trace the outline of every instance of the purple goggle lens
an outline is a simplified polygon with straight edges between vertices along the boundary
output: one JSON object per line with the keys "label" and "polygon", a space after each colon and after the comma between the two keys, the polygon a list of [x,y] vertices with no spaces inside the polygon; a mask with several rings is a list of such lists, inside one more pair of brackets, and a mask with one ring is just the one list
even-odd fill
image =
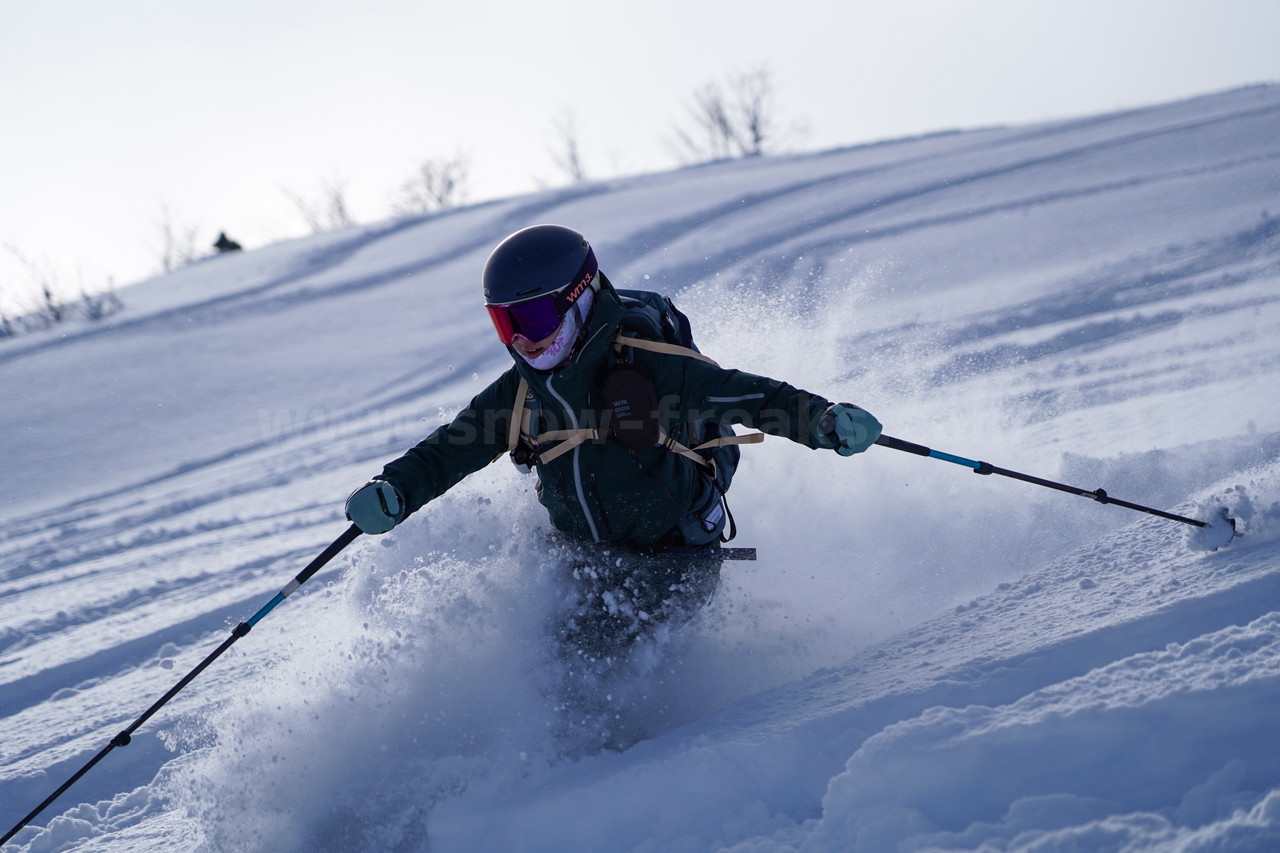
{"label": "purple goggle lens", "polygon": [[573,304],[591,285],[599,271],[593,253],[589,252],[577,277],[556,291],[527,300],[513,303],[486,306],[499,337],[504,345],[511,346],[517,334],[533,342],[541,341],[558,329],[565,315]]}
{"label": "purple goggle lens", "polygon": [[518,334],[533,342],[540,341],[556,331],[562,322],[563,316],[558,304],[560,293],[552,293],[529,301],[507,305],[486,306],[499,337],[503,344],[510,346]]}

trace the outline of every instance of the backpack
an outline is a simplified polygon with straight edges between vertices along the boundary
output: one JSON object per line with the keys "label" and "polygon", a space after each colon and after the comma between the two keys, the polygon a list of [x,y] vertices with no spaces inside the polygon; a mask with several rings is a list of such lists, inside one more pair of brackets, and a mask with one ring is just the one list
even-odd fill
{"label": "backpack", "polygon": [[[633,348],[648,348],[634,342],[635,338],[645,341],[662,341],[680,350],[689,351],[712,363],[711,359],[702,356],[693,339],[691,324],[686,315],[677,308],[669,298],[653,292],[634,290],[616,290],[625,311],[618,327],[623,335],[636,337],[621,343],[622,353],[618,353],[619,360],[631,361]],[[727,491],[740,460],[739,442],[715,443],[720,439],[736,435],[732,427],[707,420],[700,420],[687,423],[688,437],[687,446],[713,464],[715,485],[721,496]],[[688,357],[691,353],[671,350],[657,350]],[[615,342],[615,354],[619,348],[619,342]]]}
{"label": "backpack", "polygon": [[[683,435],[670,436],[660,431],[656,420],[643,415],[658,409],[652,378],[635,363],[633,349],[643,349],[677,357],[692,357],[715,364],[713,360],[701,354],[693,340],[691,323],[669,298],[653,292],[636,290],[615,290],[624,310],[602,387],[603,397],[611,402],[612,410],[606,413],[606,427],[599,429],[559,430],[531,436],[532,424],[538,423],[535,401],[522,378],[518,388],[507,450],[518,467],[529,469],[535,460],[550,461],[586,440],[616,439],[625,446],[638,448],[658,444],[697,463],[700,474],[692,505],[677,525],[687,544],[699,546],[733,539],[737,530],[724,498],[740,460],[740,444],[760,442],[763,434],[736,435],[732,427],[707,420],[692,421],[682,425]],[[530,449],[552,440],[560,444],[540,451]],[[628,417],[638,412],[639,418]]]}

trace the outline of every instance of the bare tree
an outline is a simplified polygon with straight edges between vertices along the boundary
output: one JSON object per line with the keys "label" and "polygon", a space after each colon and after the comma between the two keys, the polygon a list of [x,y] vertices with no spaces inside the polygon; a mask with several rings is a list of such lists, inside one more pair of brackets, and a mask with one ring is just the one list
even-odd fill
{"label": "bare tree", "polygon": [[45,284],[41,291],[42,296],[41,309],[49,319],[52,324],[62,323],[68,316],[67,306],[60,297],[56,296],[51,284]]}
{"label": "bare tree", "polygon": [[48,261],[38,262],[29,257],[12,244],[5,244],[5,249],[14,257],[24,270],[29,286],[37,290],[39,294],[35,307],[26,311],[19,317],[24,328],[44,328],[64,321],[68,315],[68,308],[61,295],[61,289],[56,271]]}
{"label": "bare tree", "polygon": [[690,110],[691,128],[676,128],[676,146],[682,158],[691,162],[725,159],[733,155],[733,130],[728,114],[728,109],[725,97],[719,86],[715,83],[706,85],[694,93],[694,103]]}
{"label": "bare tree", "polygon": [[44,329],[78,317],[94,321],[102,319],[123,309],[123,303],[115,293],[113,284],[109,278],[107,288],[92,293],[85,284],[83,272],[77,274],[80,297],[75,299],[67,299],[64,294],[67,289],[55,265],[46,259],[35,260],[22,252],[12,244],[4,244],[3,248],[14,257],[22,269],[25,282],[21,289],[29,295],[24,298],[11,300],[8,305],[0,305],[0,338],[12,337],[21,333]]}
{"label": "bare tree", "polygon": [[784,144],[784,133],[778,122],[772,75],[767,68],[761,67],[731,78],[726,89],[717,83],[710,83],[695,91],[687,125],[675,128],[673,148],[680,158],[687,162],[759,156],[776,150]]}
{"label": "bare tree", "polygon": [[335,176],[324,182],[317,196],[309,197],[288,189],[282,189],[312,232],[317,234],[354,225],[355,221],[349,210],[346,198],[346,180]]}
{"label": "bare tree", "polygon": [[[0,339],[16,336],[19,330],[18,323],[14,321],[20,318],[21,311],[16,300],[10,299],[4,291],[6,289],[0,289]],[[14,310],[18,311],[17,315],[11,314]]]}
{"label": "bare tree", "polygon": [[114,291],[114,280],[109,277],[107,281],[107,287],[102,291],[91,293],[82,285],[80,289],[80,297],[78,303],[79,309],[84,318],[93,321],[100,320],[123,309],[123,303]]}
{"label": "bare tree", "polygon": [[282,192],[287,196],[303,219],[309,229],[314,233],[320,233],[326,230],[322,207],[311,199],[289,189],[282,188]]}
{"label": "bare tree", "polygon": [[553,162],[569,182],[574,185],[586,183],[589,179],[582,155],[576,115],[571,111],[566,111],[553,123],[553,131],[555,135],[555,143],[551,151]]}
{"label": "bare tree", "polygon": [[168,273],[190,264],[197,256],[196,242],[197,230],[194,226],[178,225],[174,212],[168,204],[162,204],[159,226],[160,236],[159,259],[162,271]]}
{"label": "bare tree", "polygon": [[470,158],[465,152],[458,152],[451,158],[432,158],[423,162],[412,176],[403,183],[394,204],[395,212],[404,215],[420,214],[454,207],[464,202],[469,192]]}
{"label": "bare tree", "polygon": [[354,225],[355,221],[349,210],[346,197],[346,181],[339,179],[334,179],[325,187],[325,196],[330,223],[333,228],[341,228]]}

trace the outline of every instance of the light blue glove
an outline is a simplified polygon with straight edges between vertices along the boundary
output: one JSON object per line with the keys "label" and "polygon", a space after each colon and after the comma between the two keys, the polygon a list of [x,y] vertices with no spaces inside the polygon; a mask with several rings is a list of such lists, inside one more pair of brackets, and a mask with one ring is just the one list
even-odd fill
{"label": "light blue glove", "polygon": [[390,531],[404,518],[405,502],[398,489],[389,482],[374,480],[363,485],[349,496],[346,503],[346,514],[348,519],[367,534],[380,534]]}
{"label": "light blue glove", "polygon": [[847,403],[838,403],[832,405],[824,412],[817,425],[822,438],[827,442],[834,442],[836,452],[843,456],[848,456],[864,451],[872,445],[881,434],[882,427],[878,420],[867,411],[855,405]]}

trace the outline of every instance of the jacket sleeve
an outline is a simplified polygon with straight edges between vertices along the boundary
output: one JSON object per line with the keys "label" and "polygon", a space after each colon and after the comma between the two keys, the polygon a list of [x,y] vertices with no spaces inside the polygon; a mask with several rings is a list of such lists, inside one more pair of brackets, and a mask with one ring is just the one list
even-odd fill
{"label": "jacket sleeve", "polygon": [[784,437],[812,448],[834,448],[835,442],[818,433],[816,423],[832,402],[782,381],[733,369],[725,369],[695,358],[668,359],[678,363],[682,379],[683,416],[693,420],[706,419],[732,425],[742,425],[769,434]]}
{"label": "jacket sleeve", "polygon": [[377,479],[388,481],[397,487],[406,498],[406,517],[442,494],[470,474],[486,466],[507,449],[510,422],[519,378],[512,368],[481,392],[449,424],[439,427],[420,443],[386,466]]}

